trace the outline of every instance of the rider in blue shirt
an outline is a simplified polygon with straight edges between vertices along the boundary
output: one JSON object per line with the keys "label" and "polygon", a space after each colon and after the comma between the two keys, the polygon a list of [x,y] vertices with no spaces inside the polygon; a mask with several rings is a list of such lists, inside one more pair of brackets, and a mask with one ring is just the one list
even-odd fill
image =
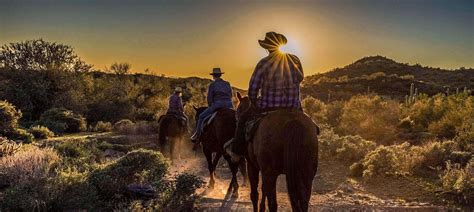
{"label": "rider in blue shirt", "polygon": [[214,68],[212,73],[209,74],[213,76],[214,81],[210,85],[208,91],[207,100],[208,104],[208,108],[202,112],[199,116],[195,132],[190,139],[194,142],[197,141],[202,132],[202,125],[205,118],[210,115],[214,112],[221,108],[226,108],[233,109],[232,96],[232,89],[229,82],[226,81],[220,78],[223,73],[220,68]]}

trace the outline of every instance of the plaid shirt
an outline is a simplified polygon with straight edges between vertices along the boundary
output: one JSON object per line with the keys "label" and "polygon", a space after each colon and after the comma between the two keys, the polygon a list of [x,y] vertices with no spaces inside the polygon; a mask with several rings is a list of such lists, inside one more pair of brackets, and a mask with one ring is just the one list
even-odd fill
{"label": "plaid shirt", "polygon": [[[300,83],[302,82],[304,75],[300,60],[296,56],[288,54],[283,54],[275,52],[264,58],[258,63],[251,78],[248,91],[249,97],[252,103],[262,109],[276,107],[297,108],[301,108],[300,95]],[[260,91],[260,96],[258,95]]]}
{"label": "plaid shirt", "polygon": [[183,113],[183,106],[181,98],[179,94],[174,93],[169,99],[169,105],[168,112],[170,112]]}

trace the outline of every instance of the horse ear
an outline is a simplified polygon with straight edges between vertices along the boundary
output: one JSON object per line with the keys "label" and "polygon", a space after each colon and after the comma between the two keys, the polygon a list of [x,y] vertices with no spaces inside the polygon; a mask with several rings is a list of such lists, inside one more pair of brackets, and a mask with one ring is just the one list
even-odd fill
{"label": "horse ear", "polygon": [[194,110],[196,110],[197,112],[198,108],[194,105],[193,106]]}
{"label": "horse ear", "polygon": [[242,97],[239,91],[238,93],[237,91],[236,95],[239,101],[243,100],[242,99]]}

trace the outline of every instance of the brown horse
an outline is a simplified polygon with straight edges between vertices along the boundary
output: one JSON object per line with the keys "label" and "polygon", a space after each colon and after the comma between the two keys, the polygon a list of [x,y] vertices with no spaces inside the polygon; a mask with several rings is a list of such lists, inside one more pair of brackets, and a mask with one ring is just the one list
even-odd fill
{"label": "brown horse", "polygon": [[[268,200],[268,206],[271,211],[277,211],[276,190],[277,177],[281,174],[285,174],[288,192],[293,211],[307,211],[311,195],[312,185],[312,181],[317,171],[318,159],[318,143],[317,139],[318,129],[311,119],[301,111],[287,109],[289,110],[279,110],[268,114],[261,120],[252,140],[248,145],[246,158],[251,188],[251,200],[253,205],[254,211],[258,211],[258,202],[259,198],[258,189],[259,173],[262,172],[262,198],[260,204],[260,211],[265,211],[265,201]],[[251,104],[248,97],[242,97],[238,92],[239,105],[237,111],[238,119],[250,109]]]}
{"label": "brown horse", "polygon": [[[239,187],[237,179],[237,174],[240,164],[240,169],[244,178],[244,185],[247,178],[247,173],[244,159],[237,163],[232,162],[231,157],[225,153],[223,147],[226,142],[233,138],[236,126],[236,121],[235,110],[224,108],[218,110],[214,120],[209,124],[211,125],[205,127],[200,137],[198,142],[202,143],[202,149],[208,163],[208,167],[210,175],[209,189],[212,190],[215,184],[215,171],[219,160],[223,155],[228,164],[232,174],[232,179],[227,191],[226,200],[231,194],[233,198],[238,198],[238,191]],[[198,108],[194,107],[196,111],[196,123],[199,116],[207,107],[202,107]],[[213,152],[216,155],[213,157]]]}
{"label": "brown horse", "polygon": [[168,140],[170,144],[169,152],[169,156],[172,160],[177,157],[179,160],[180,156],[180,151],[178,151],[178,155],[174,155],[174,150],[181,150],[183,145],[183,139],[187,132],[187,126],[183,124],[181,120],[177,119],[179,118],[172,114],[166,114],[161,116],[159,120],[159,139],[158,137],[160,148],[163,154],[165,154],[165,145]]}

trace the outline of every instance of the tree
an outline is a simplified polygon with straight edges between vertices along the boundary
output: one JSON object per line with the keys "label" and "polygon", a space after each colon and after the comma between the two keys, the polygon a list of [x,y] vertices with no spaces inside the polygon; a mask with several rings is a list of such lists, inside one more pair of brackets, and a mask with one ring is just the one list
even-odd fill
{"label": "tree", "polygon": [[118,75],[123,75],[128,73],[131,67],[132,66],[128,63],[115,63],[111,65],[110,70],[112,71]]}
{"label": "tree", "polygon": [[75,72],[89,72],[92,66],[87,64],[78,57],[74,52],[73,48],[67,45],[55,43],[56,42],[48,42],[41,39],[36,40],[29,40],[22,42],[6,44],[0,48],[0,67],[3,67],[15,70],[55,70]]}

